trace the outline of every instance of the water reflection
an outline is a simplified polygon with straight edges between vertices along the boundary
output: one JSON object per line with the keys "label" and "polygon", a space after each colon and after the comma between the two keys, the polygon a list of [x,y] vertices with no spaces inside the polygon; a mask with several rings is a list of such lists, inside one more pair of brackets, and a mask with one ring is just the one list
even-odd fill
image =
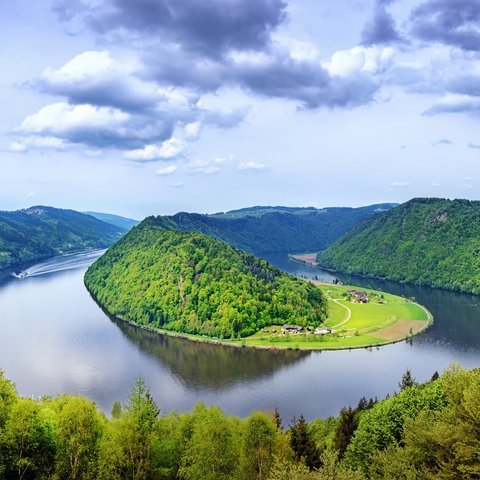
{"label": "water reflection", "polygon": [[311,352],[291,351],[273,351],[230,347],[190,341],[183,339],[171,337],[139,329],[124,322],[111,318],[112,322],[120,329],[129,340],[156,358],[185,384],[192,387],[201,388],[210,388],[215,390],[227,388],[238,382],[253,381],[273,374],[281,369],[292,365],[309,356]]}

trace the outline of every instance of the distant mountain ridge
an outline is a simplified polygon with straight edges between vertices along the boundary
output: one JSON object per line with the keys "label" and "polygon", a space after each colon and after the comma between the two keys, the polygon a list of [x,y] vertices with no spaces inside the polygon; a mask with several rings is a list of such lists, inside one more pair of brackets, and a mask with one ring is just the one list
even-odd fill
{"label": "distant mountain ridge", "polygon": [[433,198],[415,198],[391,210],[365,220],[350,231],[327,250],[318,255],[317,260],[321,266],[348,273],[365,275],[479,294],[480,290],[480,201],[452,200]]}
{"label": "distant mountain ridge", "polygon": [[319,251],[325,249],[354,226],[363,220],[382,211],[393,208],[396,204],[386,203],[357,208],[337,207],[318,209],[311,207],[279,207],[259,206],[208,215],[193,213],[180,212],[172,216],[165,217],[176,229],[196,231],[207,235],[230,244],[249,253],[257,254],[266,253],[293,253]]}
{"label": "distant mountain ridge", "polygon": [[0,270],[8,268],[12,269],[27,263],[33,262],[64,253],[97,248],[106,248],[110,246],[124,234],[125,230],[88,215],[76,211],[39,205],[16,211],[0,211]]}
{"label": "distant mountain ridge", "polygon": [[104,222],[114,225],[123,229],[127,231],[135,226],[140,223],[140,221],[113,214],[98,212],[86,211],[88,212],[82,212],[88,215],[92,216]]}

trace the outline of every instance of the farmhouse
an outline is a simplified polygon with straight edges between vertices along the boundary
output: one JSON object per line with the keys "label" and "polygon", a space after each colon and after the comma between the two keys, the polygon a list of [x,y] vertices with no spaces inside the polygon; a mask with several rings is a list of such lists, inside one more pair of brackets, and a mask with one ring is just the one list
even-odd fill
{"label": "farmhouse", "polygon": [[354,298],[353,302],[356,303],[367,303],[368,301],[368,297],[366,293],[365,292],[351,289],[351,290],[346,291],[350,294],[354,296]]}
{"label": "farmhouse", "polygon": [[332,329],[324,327],[319,327],[315,329],[314,334],[317,335],[329,334],[332,333]]}
{"label": "farmhouse", "polygon": [[304,330],[304,328],[300,326],[292,325],[283,325],[282,328],[282,334],[288,333],[291,334],[298,334],[303,332]]}

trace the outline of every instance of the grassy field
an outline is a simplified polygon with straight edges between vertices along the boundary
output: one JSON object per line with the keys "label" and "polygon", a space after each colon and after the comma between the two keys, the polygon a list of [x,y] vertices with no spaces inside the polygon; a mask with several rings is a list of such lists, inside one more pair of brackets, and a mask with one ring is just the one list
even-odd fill
{"label": "grassy field", "polygon": [[[429,326],[433,319],[428,311],[421,306],[407,299],[382,292],[366,289],[361,289],[368,297],[368,303],[354,303],[354,297],[347,292],[358,287],[332,285],[314,281],[327,297],[329,304],[329,316],[324,325],[334,330],[331,334],[319,335],[309,334],[281,335],[281,325],[268,328],[269,332],[258,332],[242,341],[243,345],[279,348],[294,348],[322,350],[327,349],[356,348],[391,343],[415,335]],[[275,329],[277,333],[271,333]],[[238,343],[237,340],[230,343]]]}

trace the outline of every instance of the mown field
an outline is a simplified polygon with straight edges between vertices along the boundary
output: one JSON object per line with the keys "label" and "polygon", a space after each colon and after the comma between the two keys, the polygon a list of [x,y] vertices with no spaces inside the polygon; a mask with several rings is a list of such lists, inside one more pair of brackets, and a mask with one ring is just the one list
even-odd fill
{"label": "mown field", "polygon": [[[311,333],[286,335],[280,334],[281,326],[269,327],[268,332],[261,331],[243,340],[244,345],[253,346],[289,348],[324,349],[358,348],[394,342],[414,335],[425,329],[433,320],[429,312],[421,306],[408,299],[378,291],[366,289],[361,289],[368,297],[368,303],[354,303],[354,296],[349,294],[348,290],[358,290],[358,287],[332,285],[319,282],[315,282],[327,297],[328,301],[329,315],[323,326],[333,329],[332,334],[316,335]],[[271,333],[275,329],[277,333]]]}

